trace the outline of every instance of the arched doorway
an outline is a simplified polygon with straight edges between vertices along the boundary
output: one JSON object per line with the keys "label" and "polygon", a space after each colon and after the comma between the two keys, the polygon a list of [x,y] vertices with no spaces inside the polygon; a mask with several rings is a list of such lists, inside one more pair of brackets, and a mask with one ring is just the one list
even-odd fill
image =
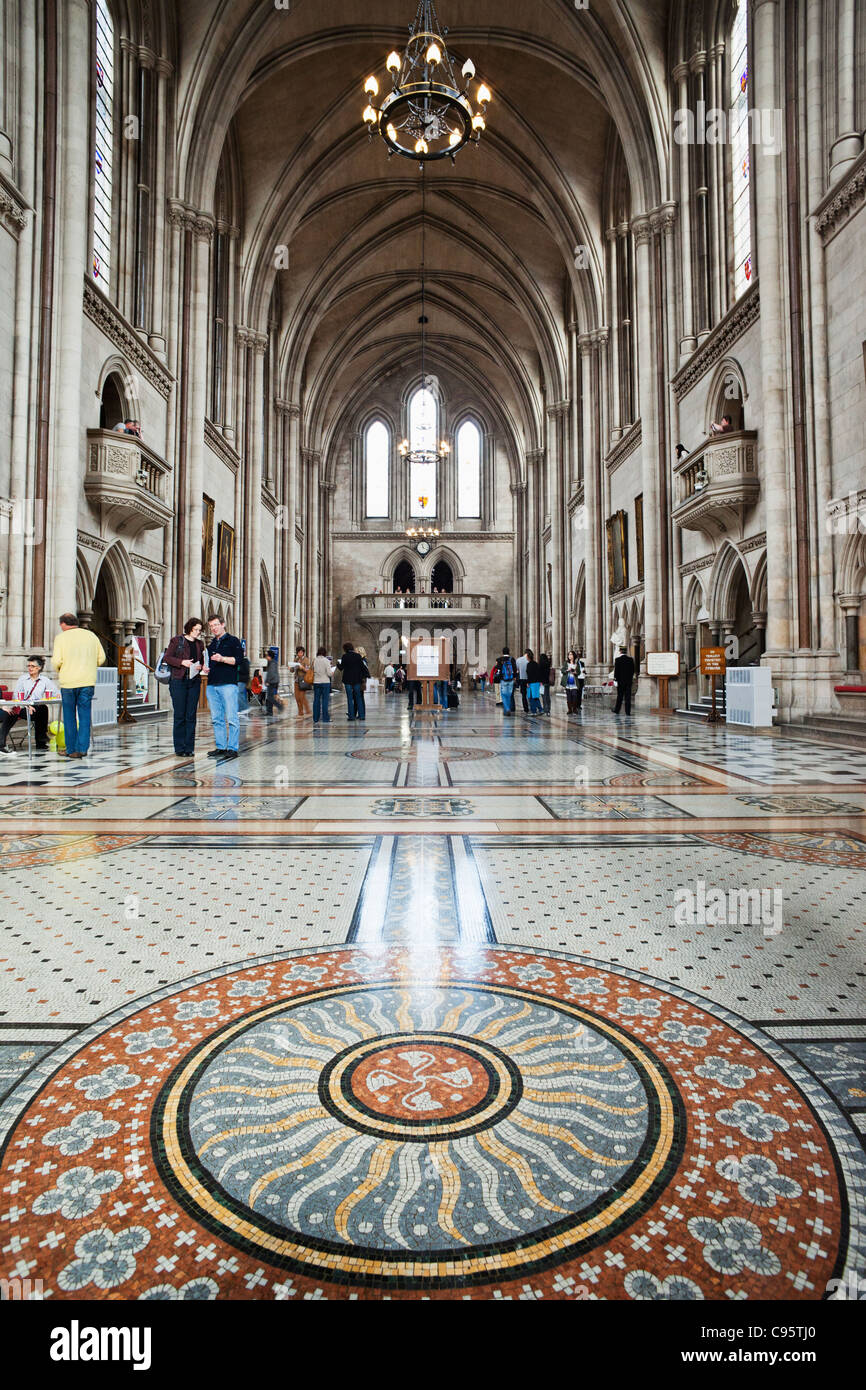
{"label": "arched doorway", "polygon": [[761,655],[760,631],[755,626],[748,579],[745,571],[741,566],[731,596],[731,609],[733,616],[733,631],[738,643],[737,654],[731,663],[741,666],[760,665]]}
{"label": "arched doorway", "polygon": [[402,560],[395,568],[393,578],[393,592],[400,590],[405,593],[416,593],[416,577],[414,567],[406,560]]}
{"label": "arched doorway", "polygon": [[445,560],[441,560],[434,566],[431,577],[431,590],[437,590],[441,593],[453,594],[454,590],[454,576],[450,565]]}
{"label": "arched doorway", "polygon": [[123,422],[126,417],[126,406],[120,380],[113,371],[106,379],[102,389],[100,405],[100,418],[99,425],[101,429],[112,430],[116,424]]}
{"label": "arched doorway", "polygon": [[116,589],[107,567],[103,564],[100,569],[93,598],[91,627],[104,646],[109,666],[114,664],[112,657],[114,650],[113,644],[119,619],[119,607]]}

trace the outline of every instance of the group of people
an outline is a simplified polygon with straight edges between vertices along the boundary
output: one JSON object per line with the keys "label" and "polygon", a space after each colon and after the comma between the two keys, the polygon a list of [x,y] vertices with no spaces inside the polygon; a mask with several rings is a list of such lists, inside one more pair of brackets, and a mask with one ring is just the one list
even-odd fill
{"label": "group of people", "polygon": [[365,686],[371,675],[363,649],[356,649],[352,643],[346,641],[341,655],[336,662],[332,662],[325,647],[320,645],[314,658],[310,659],[304,646],[297,647],[294,661],[288,664],[293,673],[294,693],[299,717],[310,715],[308,693],[313,693],[313,724],[331,723],[330,699],[332,691],[332,677],[339,669],[347,701],[347,718],[349,722],[366,722]]}
{"label": "group of people", "polygon": [[[529,647],[518,657],[514,658],[506,646],[488,676],[497,693],[505,716],[515,714],[515,692],[519,691],[524,712],[541,716],[551,715],[551,689],[557,680],[566,693],[569,715],[576,714],[581,706],[586,678],[586,667],[582,653],[571,650],[558,672],[549,653],[540,653],[538,659]],[[477,678],[483,689],[488,677],[486,672]]]}

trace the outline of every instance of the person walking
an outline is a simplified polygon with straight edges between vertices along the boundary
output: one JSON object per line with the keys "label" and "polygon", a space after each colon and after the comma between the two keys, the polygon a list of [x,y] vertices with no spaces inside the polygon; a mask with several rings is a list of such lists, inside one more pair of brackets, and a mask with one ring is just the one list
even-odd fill
{"label": "person walking", "polygon": [[386,693],[390,693],[394,690],[395,667],[390,662],[384,667],[385,689]]}
{"label": "person walking", "polygon": [[617,698],[614,713],[618,715],[625,701],[625,715],[630,717],[631,711],[632,690],[635,673],[635,664],[624,648],[620,648],[619,654],[614,664],[614,678],[617,688]]}
{"label": "person walking", "polygon": [[519,684],[520,693],[524,712],[529,712],[529,707],[527,693],[527,679],[526,670],[530,655],[528,649],[518,658],[516,663],[517,669],[517,680]]}
{"label": "person walking", "polygon": [[539,664],[541,672],[541,691],[542,713],[549,716],[551,712],[552,660],[548,654],[542,653],[539,657]]}
{"label": "person walking", "polygon": [[299,718],[310,715],[310,710],[307,692],[313,689],[312,671],[314,665],[309,661],[304,646],[297,646],[294,661],[289,664],[289,669],[293,674],[293,690]]}
{"label": "person walking", "polygon": [[238,673],[246,659],[240,639],[228,633],[222,619],[212,615],[207,621],[212,640],[207,649],[209,668],[207,686],[207,697],[212,719],[216,747],[207,756],[233,759],[238,757],[240,724],[239,717],[239,686]]}
{"label": "person walking", "polygon": [[44,676],[45,659],[35,654],[27,659],[27,672],[21,676],[15,687],[13,698],[19,702],[17,706],[0,714],[0,753],[13,757],[17,754],[6,746],[8,734],[18,719],[29,715],[36,737],[35,747],[37,751],[48,751],[49,706],[40,702],[49,698],[56,698],[56,693],[51,683]]}
{"label": "person walking", "polygon": [[539,662],[535,658],[531,649],[527,649],[526,656],[526,687],[529,700],[529,712],[538,715],[542,715],[541,694],[541,679],[542,669]]}
{"label": "person walking", "polygon": [[278,648],[271,646],[267,651],[268,659],[264,675],[264,684],[266,693],[265,706],[265,714],[272,717],[275,705],[282,707],[282,703],[278,697],[280,676],[278,658]]}
{"label": "person walking", "polygon": [[486,669],[479,672],[476,677],[476,683],[483,695],[485,692],[486,686],[488,679],[488,674]]}
{"label": "person walking", "polygon": [[173,736],[175,755],[189,757],[194,756],[197,715],[201,686],[201,672],[204,666],[205,648],[201,637],[203,624],[200,619],[190,618],[184,625],[183,633],[173,637],[166,648],[165,662],[171,669],[169,692],[173,707]]}
{"label": "person walking", "polygon": [[67,759],[82,759],[89,751],[91,732],[91,709],[98,668],[105,664],[106,658],[102,645],[94,632],[81,628],[76,614],[66,613],[59,618],[60,634],[55,638],[52,661],[59,678]]}
{"label": "person walking", "polygon": [[337,668],[341,671],[347,699],[347,718],[349,722],[359,721],[364,722],[366,718],[366,712],[364,694],[364,684],[371,674],[361,653],[356,652],[352,643],[346,642],[343,648],[343,654],[337,663]]}
{"label": "person walking", "polygon": [[312,666],[314,699],[313,704],[313,724],[321,722],[331,723],[330,710],[331,677],[336,669],[331,663],[325,647],[319,647]]}
{"label": "person walking", "polygon": [[573,649],[568,652],[567,659],[560,669],[560,685],[565,690],[567,701],[567,712],[569,716],[577,713],[580,707],[581,699],[580,664],[577,653]]}
{"label": "person walking", "polygon": [[499,685],[503,714],[507,716],[514,715],[514,687],[517,676],[517,666],[509,651],[509,647],[503,647],[503,654],[499,657],[497,665],[500,676]]}

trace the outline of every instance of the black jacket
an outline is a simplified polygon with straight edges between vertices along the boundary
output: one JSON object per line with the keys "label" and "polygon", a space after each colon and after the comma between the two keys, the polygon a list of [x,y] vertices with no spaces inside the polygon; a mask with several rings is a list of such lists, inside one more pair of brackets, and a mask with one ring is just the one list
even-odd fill
{"label": "black jacket", "polygon": [[182,665],[184,659],[190,659],[202,665],[204,657],[204,643],[199,640],[194,642],[181,633],[171,639],[165,653],[165,662],[171,669],[171,680],[187,679],[188,669]]}
{"label": "black jacket", "polygon": [[526,676],[527,684],[540,684],[542,677],[542,671],[541,667],[537,661],[532,660],[527,663],[526,672]]}
{"label": "black jacket", "polygon": [[633,659],[627,655],[622,655],[616,658],[614,665],[614,680],[617,685],[627,687],[633,682],[635,674],[635,664]]}
{"label": "black jacket", "polygon": [[342,673],[344,685],[356,686],[363,685],[370,675],[366,662],[355,650],[344,654],[336,663]]}
{"label": "black jacket", "polygon": [[215,663],[211,660],[208,676],[208,684],[212,687],[240,683],[243,675],[242,664],[245,660],[243,647],[239,638],[226,632],[221,638],[214,638],[209,645],[208,650],[210,659],[217,653],[226,657],[234,657],[235,665],[221,662]]}

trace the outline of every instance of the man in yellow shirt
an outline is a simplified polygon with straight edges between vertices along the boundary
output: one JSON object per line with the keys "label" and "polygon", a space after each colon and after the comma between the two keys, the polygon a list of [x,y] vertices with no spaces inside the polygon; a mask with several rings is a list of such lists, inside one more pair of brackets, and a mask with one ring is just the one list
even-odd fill
{"label": "man in yellow shirt", "polygon": [[105,663],[106,657],[101,643],[93,632],[81,628],[75,615],[66,612],[58,619],[61,631],[55,640],[52,659],[59,677],[67,758],[83,758],[89,750],[91,730],[91,705],[94,693],[97,669]]}

